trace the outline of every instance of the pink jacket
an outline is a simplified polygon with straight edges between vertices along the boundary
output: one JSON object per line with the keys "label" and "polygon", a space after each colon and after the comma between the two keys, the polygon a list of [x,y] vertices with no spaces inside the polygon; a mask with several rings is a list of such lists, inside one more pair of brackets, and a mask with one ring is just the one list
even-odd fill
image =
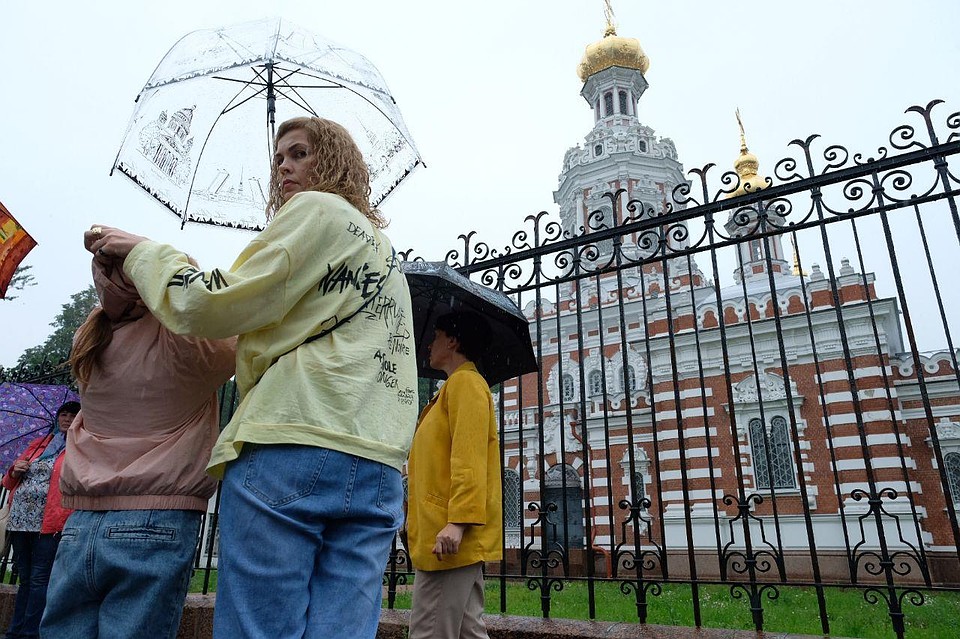
{"label": "pink jacket", "polygon": [[[41,525],[40,534],[48,534],[62,532],[66,520],[73,510],[62,507],[59,480],[65,455],[62,451],[54,463]],[[46,436],[31,441],[24,453],[18,457],[18,461],[32,459],[40,455],[49,441]],[[2,485],[11,491],[7,502],[11,504],[21,478],[12,476],[13,465],[2,478]]]}
{"label": "pink jacket", "polygon": [[236,339],[212,340],[176,335],[165,328],[144,307],[133,285],[123,277],[122,269],[103,266],[94,260],[94,282],[104,311],[113,322],[113,336],[89,382],[81,390],[82,411],[67,433],[67,449],[60,482],[64,505],[75,509],[94,510],[180,509],[205,511],[217,484],[205,471],[211,449],[219,433],[219,407],[215,391],[234,374]]}

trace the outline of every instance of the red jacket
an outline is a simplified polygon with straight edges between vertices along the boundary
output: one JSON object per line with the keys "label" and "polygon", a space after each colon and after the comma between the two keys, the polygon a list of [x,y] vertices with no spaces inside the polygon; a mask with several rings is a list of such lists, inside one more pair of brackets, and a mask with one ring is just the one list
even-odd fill
{"label": "red jacket", "polygon": [[[49,534],[62,532],[66,520],[73,510],[63,508],[60,487],[60,478],[61,470],[64,459],[64,452],[60,452],[54,464],[48,490],[40,533]],[[46,436],[32,441],[17,460],[29,460],[40,455],[49,441]],[[13,496],[20,482],[20,478],[14,478],[12,474],[13,466],[2,477],[2,485],[11,491],[7,503],[12,503]]]}

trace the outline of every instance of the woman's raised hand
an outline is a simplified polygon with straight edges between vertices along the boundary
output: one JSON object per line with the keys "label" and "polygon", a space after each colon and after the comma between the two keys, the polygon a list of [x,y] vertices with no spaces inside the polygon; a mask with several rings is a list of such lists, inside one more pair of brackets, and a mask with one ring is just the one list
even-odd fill
{"label": "woman's raised hand", "polygon": [[100,225],[96,225],[84,233],[84,245],[86,249],[95,255],[98,259],[123,261],[134,247],[141,242],[146,241],[148,238],[132,234],[117,228]]}

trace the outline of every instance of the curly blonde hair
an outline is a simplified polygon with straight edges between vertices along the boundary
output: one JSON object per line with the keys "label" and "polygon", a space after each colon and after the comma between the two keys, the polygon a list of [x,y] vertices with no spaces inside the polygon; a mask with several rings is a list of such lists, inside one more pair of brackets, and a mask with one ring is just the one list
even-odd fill
{"label": "curly blonde hair", "polygon": [[[276,133],[274,148],[276,154],[277,143],[285,134],[297,129],[302,129],[306,132],[316,160],[307,190],[326,192],[340,195],[369,219],[374,226],[381,229],[386,227],[387,222],[378,209],[371,207],[369,201],[370,194],[369,171],[360,150],[346,129],[338,123],[318,117],[300,117],[287,120],[280,125]],[[271,166],[270,195],[266,210],[267,220],[271,219],[284,203],[278,165],[274,162]]]}

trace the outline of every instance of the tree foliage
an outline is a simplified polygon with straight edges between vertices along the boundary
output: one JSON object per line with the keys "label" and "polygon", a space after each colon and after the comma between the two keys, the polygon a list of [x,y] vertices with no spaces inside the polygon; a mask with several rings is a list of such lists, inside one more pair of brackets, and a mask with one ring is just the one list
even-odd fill
{"label": "tree foliage", "polygon": [[69,356],[74,334],[79,327],[87,317],[94,306],[98,304],[98,299],[95,288],[91,285],[85,289],[71,296],[70,301],[62,306],[61,311],[50,325],[54,329],[43,344],[27,349],[20,357],[17,362],[17,367],[41,369],[47,364],[64,362]]}
{"label": "tree foliage", "polygon": [[7,289],[5,297],[0,299],[8,301],[15,299],[19,296],[11,294],[12,291],[22,291],[29,286],[35,286],[37,282],[34,277],[29,271],[32,267],[30,264],[16,268]]}

